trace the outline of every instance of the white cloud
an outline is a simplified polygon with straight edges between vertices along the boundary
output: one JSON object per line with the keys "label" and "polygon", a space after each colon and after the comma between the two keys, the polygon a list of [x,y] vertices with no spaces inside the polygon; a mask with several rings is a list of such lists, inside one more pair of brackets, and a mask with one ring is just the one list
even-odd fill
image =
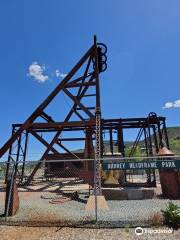
{"label": "white cloud", "polygon": [[172,108],[173,107],[173,103],[171,102],[166,102],[163,107],[164,109],[168,108]]}
{"label": "white cloud", "polygon": [[38,64],[37,62],[33,62],[29,67],[29,71],[28,75],[32,77],[40,83],[43,83],[48,80],[48,76],[44,74],[45,68],[45,66],[43,65]]}
{"label": "white cloud", "polygon": [[175,108],[180,107],[180,100],[176,100],[175,102],[174,100],[174,106]]}
{"label": "white cloud", "polygon": [[178,100],[180,99],[176,100],[173,102],[167,102],[164,104],[163,109],[176,108],[180,107],[180,100]]}
{"label": "white cloud", "polygon": [[57,77],[63,78],[67,76],[67,74],[65,73],[61,73],[57,68],[55,71],[56,78]]}
{"label": "white cloud", "polygon": [[55,74],[57,78],[58,77],[60,76],[60,72],[57,68],[57,70],[55,70]]}

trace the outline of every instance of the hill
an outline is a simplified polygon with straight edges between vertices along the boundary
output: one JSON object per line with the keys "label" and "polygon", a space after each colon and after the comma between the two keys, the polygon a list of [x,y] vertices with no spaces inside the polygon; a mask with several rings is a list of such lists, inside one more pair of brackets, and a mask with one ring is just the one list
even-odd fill
{"label": "hill", "polygon": [[180,155],[180,127],[169,127],[171,128],[167,128],[168,138],[169,136],[170,149],[176,154]]}
{"label": "hill", "polygon": [[[167,128],[167,131],[170,145],[170,149],[176,154],[180,155],[180,127],[171,127]],[[126,149],[125,147],[126,154],[127,156],[129,152],[130,153],[131,148],[133,144],[133,142],[131,141],[126,141],[125,143]],[[142,155],[141,148],[145,147],[144,146],[144,140],[143,140],[139,143],[139,147],[138,147],[136,152],[135,155],[136,156]],[[105,153],[106,152],[110,152],[110,149],[109,142],[104,142]],[[118,152],[118,150],[116,142],[114,144],[114,152]],[[75,153],[79,152],[83,152],[83,149],[79,149],[73,152],[75,152]]]}

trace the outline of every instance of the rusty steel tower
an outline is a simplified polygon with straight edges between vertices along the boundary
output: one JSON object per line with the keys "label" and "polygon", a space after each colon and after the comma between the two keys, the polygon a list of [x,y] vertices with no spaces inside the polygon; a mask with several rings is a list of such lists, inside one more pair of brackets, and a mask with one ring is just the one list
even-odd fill
{"label": "rusty steel tower", "polygon": [[[32,181],[38,170],[43,163],[47,161],[56,160],[61,162],[53,168],[53,163],[47,163],[47,172],[55,173],[55,168],[59,166],[64,162],[63,168],[66,164],[76,170],[75,165],[65,162],[69,159],[95,159],[93,167],[88,161],[84,166],[78,165],[79,168],[84,169],[85,174],[92,173],[90,177],[95,179],[92,184],[96,193],[101,196],[101,162],[104,157],[108,157],[104,148],[104,143],[103,134],[105,131],[108,135],[108,141],[112,157],[116,154],[114,151],[114,144],[116,144],[119,152],[124,158],[125,154],[125,146],[123,132],[124,129],[139,129],[139,133],[131,149],[130,156],[132,156],[142,135],[144,136],[144,142],[147,156],[151,156],[155,150],[156,154],[163,145],[169,148],[168,138],[166,128],[165,117],[157,116],[154,112],[146,117],[134,118],[116,118],[104,119],[101,112],[100,93],[100,81],[99,77],[101,73],[105,71],[107,67],[107,48],[105,44],[97,42],[96,36],[92,45],[89,49],[66,76],[49,95],[22,124],[17,123],[12,125],[12,134],[8,141],[0,148],[0,159],[8,151],[8,159],[7,163],[6,180],[9,173],[11,162],[15,163],[15,176],[21,183],[28,184]],[[43,145],[44,149],[33,170],[28,176],[24,176],[24,171],[27,159],[27,155],[28,141],[30,137],[35,139]],[[62,121],[53,117],[48,112],[51,107],[51,103],[56,99],[59,94],[64,94],[69,100],[71,104],[65,117]],[[66,146],[66,142],[78,142],[83,141],[87,147],[85,153],[80,152],[76,153]],[[78,136],[63,137],[62,133],[70,133],[75,131]],[[151,185],[154,181],[151,173],[148,178],[147,184]],[[50,137],[46,137],[47,133],[51,133]],[[116,142],[113,140],[115,134],[116,136]],[[95,140],[95,154],[94,151],[94,142]]]}

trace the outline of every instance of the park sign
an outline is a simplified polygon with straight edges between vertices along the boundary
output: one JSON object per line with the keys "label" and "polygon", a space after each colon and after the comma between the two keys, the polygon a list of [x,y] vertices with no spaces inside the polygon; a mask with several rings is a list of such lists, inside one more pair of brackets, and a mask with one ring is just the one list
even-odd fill
{"label": "park sign", "polygon": [[102,164],[102,169],[105,170],[126,170],[149,169],[180,169],[180,159],[172,160],[173,159],[167,160],[167,159],[165,160],[161,160],[137,161],[111,161],[105,160]]}

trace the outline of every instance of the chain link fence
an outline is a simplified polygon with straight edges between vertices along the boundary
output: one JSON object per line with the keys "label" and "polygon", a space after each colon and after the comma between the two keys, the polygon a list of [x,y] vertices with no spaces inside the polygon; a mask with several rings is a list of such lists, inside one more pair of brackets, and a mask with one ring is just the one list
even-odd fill
{"label": "chain link fence", "polygon": [[[19,209],[14,216],[8,216],[8,208],[12,208],[12,204],[8,203],[8,199],[6,199],[6,185],[4,181],[6,174],[6,163],[1,163],[0,168],[0,205],[1,223],[42,225],[84,226],[95,224],[97,219],[98,224],[111,227],[134,226],[146,226],[152,223],[154,215],[158,213],[165,208],[170,199],[163,199],[161,195],[161,188],[159,180],[159,174],[158,170],[155,171],[156,179],[156,186],[152,187],[147,187],[147,173],[145,170],[135,171],[129,180],[133,183],[131,187],[127,187],[125,183],[125,174],[124,170],[119,170],[101,171],[102,181],[102,194],[105,198],[109,209],[103,210],[100,201],[97,206],[97,212],[94,204],[92,201],[92,207],[89,211],[86,208],[89,197],[94,195],[94,177],[93,160],[70,160],[65,162],[53,161],[46,161],[42,163],[31,182],[27,184],[28,179],[38,162],[26,162],[23,172],[24,176],[21,175],[23,166],[20,162],[17,168],[15,164],[11,164],[9,173],[10,181],[9,187],[11,194],[17,194],[12,184],[13,168],[16,176],[15,180],[19,199]],[[173,200],[176,204],[180,205],[180,200]],[[15,203],[18,201],[17,196],[13,195]],[[5,201],[6,203],[6,213],[5,210]],[[9,196],[10,200],[13,197]]]}

